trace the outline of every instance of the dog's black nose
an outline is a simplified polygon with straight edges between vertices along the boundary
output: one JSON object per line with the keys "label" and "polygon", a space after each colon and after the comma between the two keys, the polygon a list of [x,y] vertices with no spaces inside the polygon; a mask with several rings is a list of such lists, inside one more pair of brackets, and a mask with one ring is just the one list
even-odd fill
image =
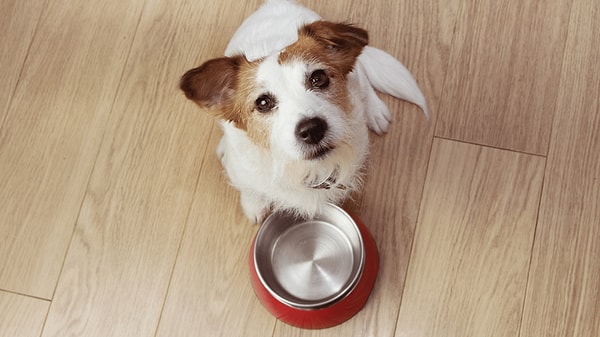
{"label": "dog's black nose", "polygon": [[314,118],[308,118],[303,120],[297,125],[296,130],[296,137],[301,141],[307,144],[315,145],[319,143],[323,139],[328,128],[327,123],[321,118],[316,117]]}

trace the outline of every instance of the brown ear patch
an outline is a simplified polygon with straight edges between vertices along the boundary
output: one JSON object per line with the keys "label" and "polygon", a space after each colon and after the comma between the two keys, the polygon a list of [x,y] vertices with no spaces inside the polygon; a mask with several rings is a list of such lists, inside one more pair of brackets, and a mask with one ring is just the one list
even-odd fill
{"label": "brown ear patch", "polygon": [[247,130],[254,108],[255,93],[253,92],[255,76],[260,61],[248,62],[242,55],[232,57],[223,57],[210,60],[198,67],[190,70],[183,75],[180,81],[180,87],[188,99],[193,101],[203,108],[207,109],[219,118],[232,122],[240,129]]}
{"label": "brown ear patch", "polygon": [[238,83],[237,78],[240,67],[245,60],[241,57],[223,57],[210,60],[198,67],[190,70],[183,75],[180,81],[180,88],[185,94],[187,98],[195,102],[202,107],[208,108],[215,107],[219,107],[223,105],[234,96]]}
{"label": "brown ear patch", "polygon": [[299,33],[307,36],[312,37],[332,47],[339,49],[350,49],[354,48],[361,49],[368,44],[368,33],[363,29],[354,26],[350,24],[340,23],[336,23],[325,21],[316,21],[301,28]]}
{"label": "brown ear patch", "polygon": [[342,73],[347,73],[352,70],[357,57],[360,55],[363,49],[368,43],[368,33],[363,29],[348,24],[323,21],[316,21],[316,22],[306,25],[299,30],[299,37],[304,36],[313,39],[322,46],[332,62],[339,68]]}

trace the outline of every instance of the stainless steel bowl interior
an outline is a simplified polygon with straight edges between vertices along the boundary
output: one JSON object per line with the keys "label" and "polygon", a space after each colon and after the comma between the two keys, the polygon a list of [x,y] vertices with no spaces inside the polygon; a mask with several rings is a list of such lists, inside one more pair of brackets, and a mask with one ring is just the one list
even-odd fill
{"label": "stainless steel bowl interior", "polygon": [[349,215],[337,206],[329,205],[325,210],[311,219],[298,218],[289,213],[282,212],[271,215],[262,225],[256,237],[254,252],[254,260],[256,271],[265,288],[278,300],[293,307],[308,309],[315,309],[331,304],[347,295],[357,283],[362,273],[364,262],[364,247],[361,235],[355,223]]}

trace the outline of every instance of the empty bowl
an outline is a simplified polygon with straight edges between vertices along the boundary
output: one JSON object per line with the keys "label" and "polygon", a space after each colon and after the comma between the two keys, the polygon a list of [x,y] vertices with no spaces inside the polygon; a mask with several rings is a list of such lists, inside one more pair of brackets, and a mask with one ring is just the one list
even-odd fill
{"label": "empty bowl", "polygon": [[364,307],[375,282],[378,269],[378,258],[376,246],[366,227],[357,219],[335,205],[328,205],[322,212],[309,219],[297,217],[287,212],[277,212],[268,217],[261,226],[253,242],[250,254],[250,265],[252,284],[257,296],[264,306],[280,320],[292,325],[304,328],[325,328],[339,324],[349,319]]}

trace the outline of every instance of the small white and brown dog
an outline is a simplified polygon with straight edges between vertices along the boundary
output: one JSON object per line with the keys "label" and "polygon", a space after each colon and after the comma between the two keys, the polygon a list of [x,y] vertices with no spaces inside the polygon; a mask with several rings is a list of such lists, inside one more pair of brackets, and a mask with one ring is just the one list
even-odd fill
{"label": "small white and brown dog", "polygon": [[269,0],[244,21],[232,38],[223,57],[209,60],[197,68],[188,71],[181,79],[180,86],[189,99],[213,112],[219,118],[223,133],[217,153],[232,185],[240,191],[243,211],[251,221],[260,222],[273,210],[287,209],[308,217],[318,211],[326,202],[339,203],[360,187],[369,148],[368,128],[378,134],[386,133],[391,119],[391,114],[384,102],[378,97],[374,89],[418,105],[427,114],[425,99],[409,71],[395,58],[381,50],[368,46],[368,35],[366,31],[351,25],[323,21],[319,15],[291,0]]}

